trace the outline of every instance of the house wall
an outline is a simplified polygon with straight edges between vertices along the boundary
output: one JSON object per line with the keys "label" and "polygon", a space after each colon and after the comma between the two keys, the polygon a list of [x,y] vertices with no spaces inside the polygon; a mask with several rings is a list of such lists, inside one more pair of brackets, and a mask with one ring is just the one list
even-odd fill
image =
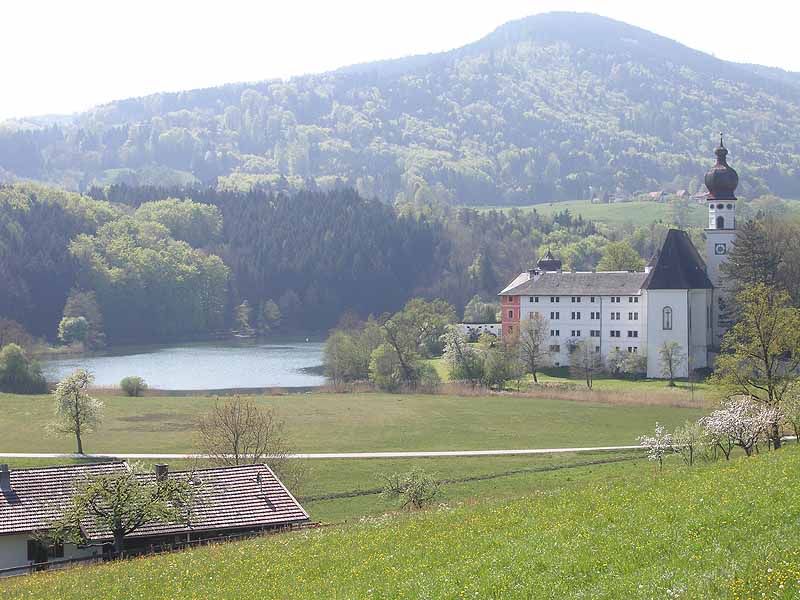
{"label": "house wall", "polygon": [[[0,569],[30,565],[27,556],[27,543],[31,536],[27,534],[20,534],[16,535],[8,535],[0,536]],[[64,544],[64,559],[83,558],[102,553],[99,547],[79,548],[74,544]]]}
{"label": "house wall", "polygon": [[[519,304],[522,321],[529,319],[533,313],[538,312],[547,320],[549,330],[559,333],[550,337],[549,346],[558,346],[559,350],[551,354],[551,362],[557,366],[568,366],[570,362],[569,346],[575,342],[588,340],[600,349],[601,359],[605,361],[609,352],[618,347],[623,351],[642,352],[646,346],[644,334],[645,327],[646,299],[642,293],[632,296],[625,295],[619,296],[521,296]],[[620,331],[620,337],[612,337],[612,331]],[[619,313],[619,319],[612,319],[612,313]],[[591,331],[600,332],[600,336],[592,336]],[[628,332],[632,332],[633,337],[629,337]]]}
{"label": "house wall", "polygon": [[502,335],[507,336],[519,331],[520,313],[520,296],[506,295],[501,295],[502,319]]}
{"label": "house wall", "polygon": [[[689,347],[689,290],[647,290],[647,376],[651,378],[662,378],[659,350],[666,342],[677,342],[681,349],[682,353],[686,354]],[[671,330],[663,328],[663,316],[665,307],[672,308],[672,326]],[[687,364],[684,360],[676,371],[676,377],[687,377]]]}

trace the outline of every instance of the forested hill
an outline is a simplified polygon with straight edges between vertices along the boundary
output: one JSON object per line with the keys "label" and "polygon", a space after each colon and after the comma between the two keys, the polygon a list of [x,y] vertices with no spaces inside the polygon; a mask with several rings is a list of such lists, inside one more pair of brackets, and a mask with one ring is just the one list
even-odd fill
{"label": "forested hill", "polygon": [[550,13],[506,24],[478,42],[449,52],[353,66],[330,73],[124,100],[101,106],[69,121],[54,119],[6,123],[0,127],[0,179],[33,178],[80,190],[113,183],[167,186],[218,180],[223,189],[280,189],[355,187],[361,195],[389,201],[426,202],[432,198],[454,204],[521,204],[605,194],[627,194],[664,188],[698,190],[711,158],[716,132],[725,130],[732,160],[741,175],[740,195],[751,196],[768,193],[800,198],[800,90],[797,74],[726,62],[624,23],[588,14]]}

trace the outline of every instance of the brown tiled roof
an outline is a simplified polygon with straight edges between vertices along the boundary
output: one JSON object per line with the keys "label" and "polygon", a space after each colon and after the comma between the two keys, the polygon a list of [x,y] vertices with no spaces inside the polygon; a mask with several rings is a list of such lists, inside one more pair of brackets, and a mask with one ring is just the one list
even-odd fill
{"label": "brown tiled roof", "polygon": [[[153,523],[136,531],[129,537],[143,537],[193,531],[244,529],[279,526],[306,521],[310,518],[303,508],[267,466],[259,464],[196,470],[193,475],[199,482],[196,501],[192,509],[189,524],[177,523]],[[75,480],[84,474],[103,474],[126,468],[125,463],[105,463],[97,465],[75,465],[37,469],[24,469],[12,471],[11,478],[12,493],[0,497],[0,534],[21,533],[45,528],[60,515],[69,502]],[[97,541],[111,538],[110,533],[88,527],[84,529],[88,538]],[[169,477],[190,478],[191,471],[170,472]],[[141,474],[140,478],[152,480],[153,474]]]}
{"label": "brown tiled roof", "polygon": [[83,475],[95,475],[108,474],[128,468],[124,462],[108,462],[98,464],[74,465],[12,470],[10,474],[11,491],[0,491],[0,535],[22,533],[47,529],[54,519],[60,517],[70,502],[76,480]]}

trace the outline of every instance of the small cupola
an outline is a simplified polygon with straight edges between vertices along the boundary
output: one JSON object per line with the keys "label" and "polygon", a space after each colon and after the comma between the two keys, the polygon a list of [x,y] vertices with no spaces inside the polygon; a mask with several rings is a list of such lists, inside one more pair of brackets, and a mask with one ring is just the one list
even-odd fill
{"label": "small cupola", "polygon": [[544,271],[561,271],[562,267],[562,261],[554,257],[549,247],[544,256],[537,262],[537,266],[539,270]]}
{"label": "small cupola", "polygon": [[722,134],[720,134],[720,139],[719,146],[715,151],[717,162],[705,175],[705,184],[709,191],[709,201],[714,200],[735,200],[734,193],[738,185],[739,179],[737,172],[727,164],[727,158],[728,150],[724,147]]}

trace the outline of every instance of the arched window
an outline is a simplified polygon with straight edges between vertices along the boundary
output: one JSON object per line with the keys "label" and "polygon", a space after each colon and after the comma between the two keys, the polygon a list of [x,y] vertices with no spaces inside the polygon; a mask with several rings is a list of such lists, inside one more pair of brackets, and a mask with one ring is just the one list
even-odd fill
{"label": "arched window", "polygon": [[719,229],[724,229],[725,227],[725,220],[723,216],[718,216],[716,219],[716,228]]}
{"label": "arched window", "polygon": [[664,307],[662,311],[662,329],[667,330],[672,330],[672,311],[671,307]]}

